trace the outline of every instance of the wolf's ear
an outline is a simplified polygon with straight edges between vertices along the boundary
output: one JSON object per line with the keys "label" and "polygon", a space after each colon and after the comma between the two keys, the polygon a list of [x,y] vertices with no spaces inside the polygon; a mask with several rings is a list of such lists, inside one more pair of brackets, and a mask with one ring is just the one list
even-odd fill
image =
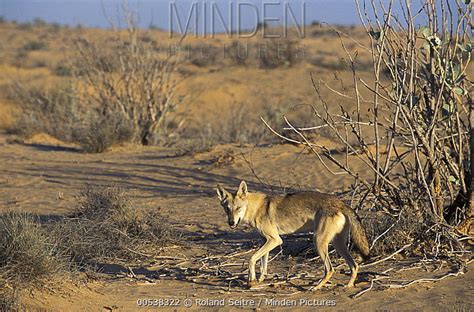
{"label": "wolf's ear", "polygon": [[220,201],[222,201],[227,198],[227,192],[223,187],[218,184],[216,188],[217,195]]}
{"label": "wolf's ear", "polygon": [[247,185],[245,181],[242,181],[239,186],[239,188],[237,192],[237,196],[244,197],[247,195],[248,191]]}

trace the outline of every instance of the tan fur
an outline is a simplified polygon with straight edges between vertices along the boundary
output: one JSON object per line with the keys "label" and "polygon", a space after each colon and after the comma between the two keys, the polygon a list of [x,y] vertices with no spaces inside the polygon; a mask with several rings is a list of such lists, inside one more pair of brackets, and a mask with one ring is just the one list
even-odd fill
{"label": "tan fur", "polygon": [[259,282],[263,281],[267,272],[268,255],[271,250],[282,244],[281,234],[288,234],[296,232],[314,230],[314,241],[316,248],[324,263],[325,269],[325,276],[314,289],[320,289],[328,282],[334,272],[328,253],[328,246],[331,241],[336,250],[346,261],[352,272],[348,287],[353,287],[357,276],[358,266],[351,256],[347,247],[349,233],[352,229],[352,239],[361,254],[367,258],[369,254],[369,247],[365,232],[356,213],[335,196],[327,194],[314,192],[304,192],[279,196],[271,196],[261,193],[252,193],[248,192],[247,184],[243,180],[236,193],[232,194],[219,185],[217,189],[218,197],[227,215],[229,225],[233,228],[237,227],[241,222],[247,223],[258,231],[266,240],[265,244],[249,259],[249,287],[257,285],[255,269],[256,262],[260,259],[261,263]]}

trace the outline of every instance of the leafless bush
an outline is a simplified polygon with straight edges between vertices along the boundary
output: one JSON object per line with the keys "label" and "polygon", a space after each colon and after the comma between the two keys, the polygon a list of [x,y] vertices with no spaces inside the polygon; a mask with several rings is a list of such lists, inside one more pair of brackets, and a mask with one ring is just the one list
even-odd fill
{"label": "leafless bush", "polygon": [[82,199],[74,213],[70,216],[53,225],[53,236],[61,239],[60,245],[63,250],[73,258],[75,262],[85,265],[93,265],[98,263],[109,262],[120,263],[146,259],[160,252],[161,248],[174,241],[179,239],[178,233],[174,230],[165,216],[156,212],[140,212],[125,193],[117,187],[88,186],[81,195]]}
{"label": "leafless bush", "polygon": [[149,40],[145,33],[138,30],[132,13],[126,19],[128,26],[127,31],[114,29],[115,40],[100,41],[92,39],[84,32],[72,41],[74,45],[71,50],[76,51],[67,61],[63,61],[57,69],[57,74],[68,76],[68,87],[55,89],[47,91],[23,86],[16,84],[14,88],[17,102],[21,103],[23,110],[16,131],[26,136],[39,132],[45,132],[63,141],[79,143],[86,152],[102,152],[113,144],[129,141],[145,145],[158,143],[165,140],[166,119],[181,100],[174,97],[175,88],[180,79],[178,71],[178,57],[170,53],[166,55],[156,52],[156,42]]}
{"label": "leafless bush", "polygon": [[76,53],[71,64],[77,82],[76,95],[85,106],[95,109],[104,116],[118,116],[133,125],[132,141],[144,145],[154,144],[160,140],[166,119],[180,101],[173,96],[180,78],[178,72],[178,56],[171,53],[163,55],[156,52],[153,43],[146,40],[140,40],[145,34],[136,27],[135,15],[129,13],[126,18],[128,27],[126,33],[117,29],[113,32],[116,36],[113,42],[104,43],[91,39],[85,34],[74,40],[74,48]]}
{"label": "leafless bush", "polygon": [[[337,90],[322,82],[313,81],[320,102],[312,107],[318,121],[333,132],[338,142],[345,147],[346,154],[344,158],[334,156],[329,148],[311,143],[305,134],[321,127],[302,128],[294,126],[288,119],[286,128],[299,136],[297,140],[286,137],[289,141],[298,141],[309,146],[328,170],[335,174],[344,174],[354,178],[354,197],[356,208],[364,207],[374,210],[382,210],[399,218],[406,210],[422,217],[419,229],[405,233],[413,239],[420,238],[412,247],[419,246],[422,239],[428,239],[435,248],[424,248],[425,252],[437,256],[443,250],[462,250],[462,246],[456,238],[454,227],[469,215],[468,195],[470,191],[469,179],[472,175],[469,166],[469,110],[472,112],[471,81],[467,76],[472,48],[470,26],[472,22],[472,5],[443,0],[439,2],[424,1],[420,13],[428,24],[424,27],[416,28],[416,19],[409,2],[401,4],[405,13],[401,19],[392,12],[393,0],[386,5],[374,1],[358,6],[361,20],[370,39],[370,46],[358,45],[369,54],[373,65],[373,81],[366,81],[356,70],[355,55],[349,53],[341,37],[342,46],[353,73],[353,87],[349,88],[341,81],[342,88]],[[348,111],[341,105],[338,112],[332,108],[322,93],[322,88],[328,88],[335,96],[355,102],[355,111]],[[352,165],[351,158],[363,164],[362,170]],[[373,21],[368,16],[376,16]]]}

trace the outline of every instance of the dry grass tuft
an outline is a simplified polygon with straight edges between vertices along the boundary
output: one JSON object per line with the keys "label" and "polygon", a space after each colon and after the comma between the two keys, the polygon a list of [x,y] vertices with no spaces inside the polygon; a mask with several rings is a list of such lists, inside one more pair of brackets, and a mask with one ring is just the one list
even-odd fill
{"label": "dry grass tuft", "polygon": [[179,235],[170,225],[168,218],[156,212],[142,212],[137,210],[128,196],[120,189],[116,187],[88,186],[82,193],[82,199],[74,214],[57,223],[54,228],[55,236],[62,239],[61,244],[76,262],[82,265],[88,265],[113,261],[115,263],[128,263],[146,259],[160,252],[164,246],[179,239]]}
{"label": "dry grass tuft", "polygon": [[50,237],[44,229],[30,216],[23,213],[8,212],[0,216],[0,284],[7,285],[30,285],[43,284],[58,274],[65,272],[68,268],[66,258],[57,245],[54,238]]}
{"label": "dry grass tuft", "polygon": [[46,230],[31,216],[24,213],[8,212],[0,215],[0,311],[23,311],[19,301],[19,290],[24,289],[37,288],[52,285],[57,281],[59,277],[63,277],[71,268],[67,257],[58,246],[54,236],[50,236]]}
{"label": "dry grass tuft", "polygon": [[177,142],[175,146],[176,150],[176,156],[190,156],[210,151],[213,147],[213,143],[211,140],[204,138],[198,138],[194,139],[182,139]]}
{"label": "dry grass tuft", "polygon": [[70,273],[78,273],[77,268],[96,268],[105,263],[124,264],[132,264],[149,258],[159,253],[164,246],[179,239],[179,234],[171,227],[167,218],[156,212],[138,212],[129,197],[117,187],[97,187],[89,186],[81,193],[82,199],[73,214],[53,222],[41,223],[29,214],[10,212],[0,215],[0,311],[19,310],[18,297],[21,290],[51,286],[61,277],[74,276]]}

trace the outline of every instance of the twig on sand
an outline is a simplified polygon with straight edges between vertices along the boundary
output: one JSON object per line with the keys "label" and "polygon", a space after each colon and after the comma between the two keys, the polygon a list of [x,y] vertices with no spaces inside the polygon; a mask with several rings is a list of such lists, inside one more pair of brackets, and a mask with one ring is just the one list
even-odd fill
{"label": "twig on sand", "polygon": [[355,294],[350,296],[351,299],[357,298],[361,296],[372,289],[375,282],[383,279],[390,278],[387,276],[380,276],[382,277],[375,278],[371,280],[369,287],[366,288],[360,291]]}
{"label": "twig on sand", "polygon": [[186,258],[177,257],[167,256],[155,256],[154,259],[167,260],[180,260],[184,261],[185,260],[189,260]]}
{"label": "twig on sand", "polygon": [[127,247],[123,247],[127,250],[132,253],[142,256],[147,257],[151,257],[151,255],[140,252]]}
{"label": "twig on sand", "polygon": [[403,288],[417,283],[424,282],[433,282],[442,280],[448,277],[456,277],[465,273],[460,268],[457,272],[453,273],[454,272],[449,273],[437,278],[422,278],[414,280],[400,284],[396,284],[392,283],[388,284],[380,284],[383,286],[390,288]]}
{"label": "twig on sand", "polygon": [[135,278],[136,278],[136,276],[131,267],[129,265],[127,268],[130,274],[130,277]]}
{"label": "twig on sand", "polygon": [[361,296],[372,289],[374,285],[374,283],[383,279],[389,278],[388,274],[387,273],[392,270],[394,269],[392,268],[390,268],[379,274],[377,275],[382,275],[371,280],[369,287],[366,288],[354,294],[349,297],[353,299]]}
{"label": "twig on sand", "polygon": [[411,243],[404,245],[404,246],[388,256],[377,261],[366,264],[360,266],[360,268],[366,268],[380,263],[390,259],[397,254],[398,254],[404,250],[412,245],[412,243]]}

